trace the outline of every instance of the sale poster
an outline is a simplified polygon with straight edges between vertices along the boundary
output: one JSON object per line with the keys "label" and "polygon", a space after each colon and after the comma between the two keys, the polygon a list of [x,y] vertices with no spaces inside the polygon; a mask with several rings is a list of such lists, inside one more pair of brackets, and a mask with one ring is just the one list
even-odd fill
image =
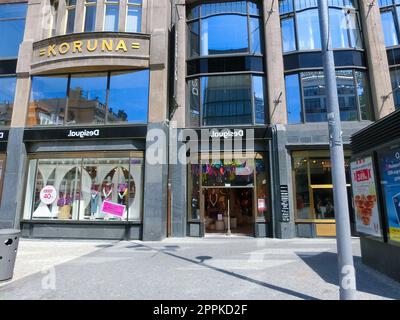
{"label": "sale poster", "polygon": [[112,216],[122,217],[126,208],[125,205],[122,205],[118,204],[108,201],[104,201],[102,205],[101,212],[107,214],[114,215]]}
{"label": "sale poster", "polygon": [[389,239],[393,241],[400,242],[400,150],[388,150],[388,151],[381,153],[379,157],[380,165],[380,170],[385,201],[386,212],[389,230]]}
{"label": "sale poster", "polygon": [[352,162],[350,163],[351,171],[353,198],[353,203],[355,211],[356,230],[361,233],[381,237],[381,227],[377,202],[376,184],[375,179],[372,160],[372,157],[365,157]]}

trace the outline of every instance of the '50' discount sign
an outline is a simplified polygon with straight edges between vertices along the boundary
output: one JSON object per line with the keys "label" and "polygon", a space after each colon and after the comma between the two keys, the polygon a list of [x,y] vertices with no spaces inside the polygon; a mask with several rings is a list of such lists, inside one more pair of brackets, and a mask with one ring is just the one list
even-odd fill
{"label": "'50' discount sign", "polygon": [[53,203],[56,199],[57,195],[57,193],[56,189],[52,186],[46,186],[41,190],[40,195],[40,199],[44,204],[49,205]]}

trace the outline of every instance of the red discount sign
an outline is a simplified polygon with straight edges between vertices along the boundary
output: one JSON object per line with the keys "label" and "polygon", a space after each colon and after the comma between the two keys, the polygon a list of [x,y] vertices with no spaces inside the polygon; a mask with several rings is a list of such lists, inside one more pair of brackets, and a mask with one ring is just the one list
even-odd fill
{"label": "red discount sign", "polygon": [[56,199],[57,195],[57,193],[56,189],[52,186],[46,186],[41,190],[40,195],[40,199],[44,204],[49,205],[53,203]]}

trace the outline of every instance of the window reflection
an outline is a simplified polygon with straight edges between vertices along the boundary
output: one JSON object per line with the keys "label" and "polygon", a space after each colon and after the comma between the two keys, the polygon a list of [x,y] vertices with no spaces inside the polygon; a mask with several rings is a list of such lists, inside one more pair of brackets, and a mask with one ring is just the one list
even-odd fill
{"label": "window reflection", "polygon": [[0,125],[5,126],[9,126],[11,123],[12,112],[14,103],[15,93],[16,81],[16,77],[0,77]]}
{"label": "window reflection", "polygon": [[[282,35],[283,51],[288,52],[298,50],[314,50],[321,49],[318,6],[317,0],[279,0],[279,5],[281,17]],[[362,48],[362,41],[358,16],[358,10],[353,1],[347,0],[328,0],[329,10],[329,22],[332,39],[332,48]]]}
{"label": "window reflection", "polygon": [[0,58],[15,58],[18,56],[19,46],[23,39],[24,32],[25,26],[25,18],[27,9],[27,5],[19,3],[17,4],[0,4]]}
{"label": "window reflection", "polygon": [[297,73],[292,75],[288,75],[285,77],[286,89],[287,110],[288,116],[288,123],[293,124],[297,123],[301,123],[303,120],[301,97],[300,85],[299,80],[299,76]]}
{"label": "window reflection", "polygon": [[[287,75],[285,78],[286,84],[286,89],[288,120],[289,123],[298,123],[302,121],[302,104],[304,107],[305,117],[304,121],[309,122],[323,122],[327,120],[326,116],[327,112],[324,73],[321,71],[311,71],[309,72],[303,72],[299,74],[301,83],[298,82],[298,74]],[[367,76],[364,72],[349,70],[336,70],[336,76],[340,113],[341,121],[371,120],[373,118],[371,106],[369,87]]]}
{"label": "window reflection", "polygon": [[202,125],[206,126],[223,125],[238,125],[265,124],[266,120],[265,102],[265,85],[263,77],[254,75],[228,75],[224,76],[212,76],[189,80],[187,84],[188,86],[189,115],[190,125],[195,127],[199,126],[200,118],[200,100],[201,104]]}
{"label": "window reflection", "polygon": [[240,1],[233,1],[235,2],[208,3],[196,6],[188,9],[187,17],[190,21],[188,23],[188,30],[189,46],[188,51],[189,57],[212,55],[225,54],[244,53],[261,54],[263,45],[262,36],[262,24],[259,18],[261,11],[261,6],[258,2]]}
{"label": "window reflection", "polygon": [[318,27],[319,21],[318,10],[309,10],[297,13],[297,24],[298,40],[299,50],[314,49],[321,49],[320,36],[320,31]]}
{"label": "window reflection", "polygon": [[284,52],[288,52],[296,50],[296,40],[295,33],[294,20],[293,18],[290,18],[286,19],[282,19],[281,22],[282,42]]}
{"label": "window reflection", "polygon": [[110,87],[108,105],[108,111],[107,118],[109,123],[122,122],[131,122],[146,123],[147,121],[148,100],[149,90],[148,86],[149,80],[149,74],[147,70],[142,71],[130,72],[112,73],[110,79]]}
{"label": "window reflection", "polygon": [[385,41],[386,46],[394,46],[399,44],[398,40],[398,36],[396,30],[394,19],[394,17],[392,11],[387,11],[389,12],[384,12],[381,14],[382,24],[382,30],[384,31],[384,35]]}
{"label": "window reflection", "polygon": [[106,106],[107,80],[107,73],[100,73],[98,74],[91,74],[73,75],[71,76],[69,92],[68,107],[67,124],[75,124],[77,123],[88,124],[92,123],[97,124],[102,124],[105,122]]}
{"label": "window reflection", "polygon": [[64,116],[67,100],[67,92],[68,76],[43,76],[41,77],[32,77],[32,83],[31,96],[28,113],[28,118],[27,122],[28,126],[43,125],[62,125],[64,121]]}
{"label": "window reflection", "polygon": [[[231,15],[226,15],[224,16],[216,16],[208,18],[202,21],[201,50],[202,55],[235,53],[241,53],[249,51],[248,44],[247,21],[246,17]],[[228,38],[227,34],[228,29],[230,35]]]}
{"label": "window reflection", "polygon": [[[87,73],[57,76],[37,76],[32,78],[32,88],[27,125],[31,126],[42,125],[64,125],[118,123],[147,123],[149,84],[149,70],[131,71],[107,73]],[[67,105],[67,93],[68,91],[68,107]]]}
{"label": "window reflection", "polygon": [[127,5],[127,12],[126,31],[129,32],[141,32],[141,25],[142,9],[141,4],[142,6],[142,1],[140,0],[128,0]]}
{"label": "window reflection", "polygon": [[395,108],[398,109],[400,108],[400,69],[397,69],[397,68],[390,71],[391,82],[392,84],[393,96],[394,100]]}
{"label": "window reflection", "polygon": [[84,31],[87,32],[91,32],[95,31],[95,25],[96,11],[96,7],[97,1],[95,0],[86,0],[85,3],[85,18]]}
{"label": "window reflection", "polygon": [[231,125],[240,124],[252,124],[251,95],[251,84],[249,75],[245,75],[243,76],[222,76],[206,77],[202,78],[203,117],[203,125],[210,126],[214,125],[227,124]]}
{"label": "window reflection", "polygon": [[112,0],[110,1],[106,1],[105,19],[104,24],[104,31],[109,31],[114,32],[118,31],[119,17],[119,1],[117,0]]}

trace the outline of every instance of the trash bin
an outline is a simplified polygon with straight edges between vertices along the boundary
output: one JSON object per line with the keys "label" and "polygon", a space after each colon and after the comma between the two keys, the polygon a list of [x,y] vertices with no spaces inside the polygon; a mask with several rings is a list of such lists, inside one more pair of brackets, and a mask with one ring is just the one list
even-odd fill
{"label": "trash bin", "polygon": [[14,229],[0,229],[0,281],[4,281],[9,280],[13,277],[15,263],[19,241],[21,231]]}

